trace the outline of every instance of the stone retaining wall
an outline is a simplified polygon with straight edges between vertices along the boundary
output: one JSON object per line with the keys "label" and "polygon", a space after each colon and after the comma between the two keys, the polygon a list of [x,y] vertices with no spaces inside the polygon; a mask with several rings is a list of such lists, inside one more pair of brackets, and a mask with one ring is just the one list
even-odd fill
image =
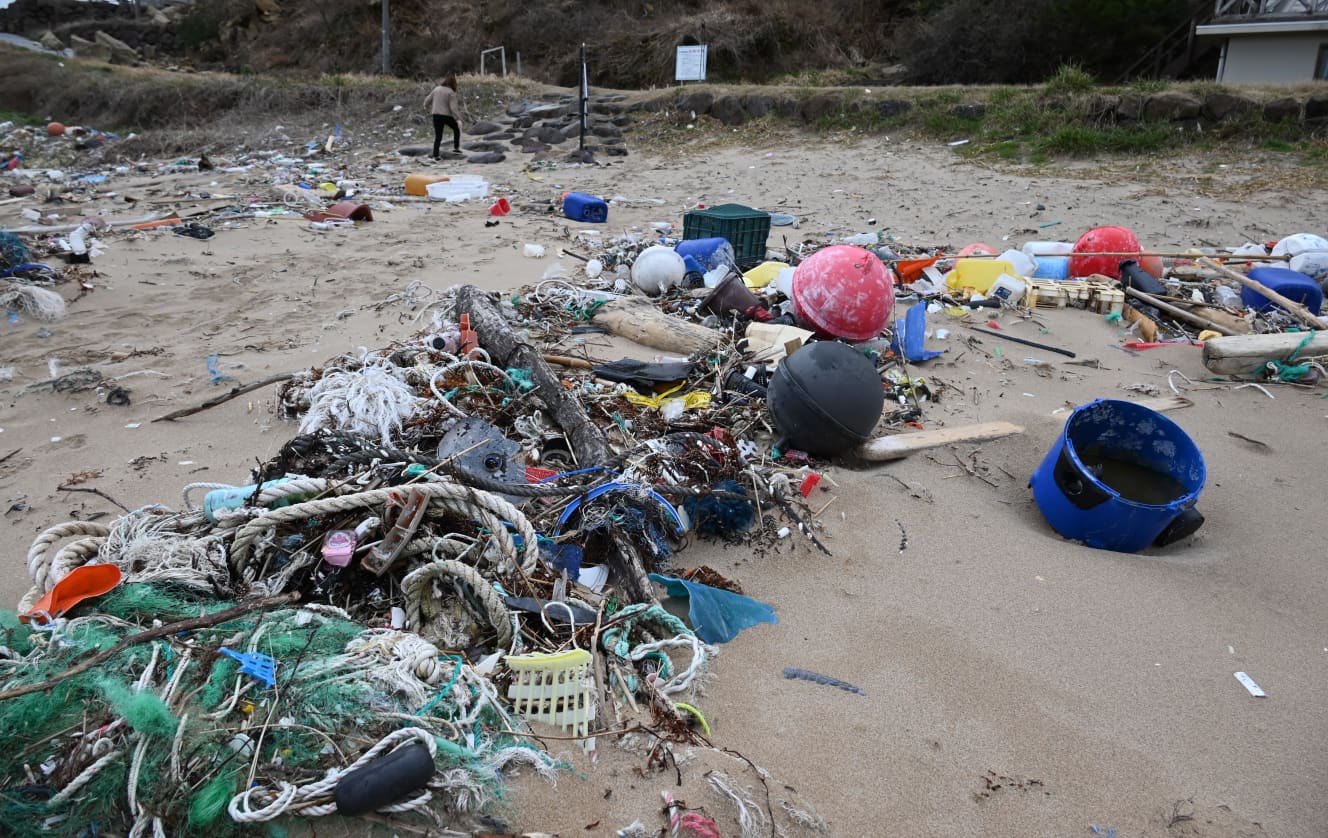
{"label": "stone retaining wall", "polygon": [[[1272,123],[1293,122],[1315,126],[1328,123],[1328,90],[1322,93],[1258,97],[1224,90],[1200,95],[1179,91],[1108,93],[1094,93],[1077,95],[1049,93],[1040,99],[1043,106],[1099,124],[1127,124],[1133,122],[1170,122],[1195,125],[1223,123],[1256,112],[1265,120]],[[874,111],[881,118],[906,122],[910,113],[919,108],[919,101],[936,96],[932,92],[908,87],[911,98],[885,91],[878,99],[835,92],[717,94],[704,88],[670,93],[635,103],[631,108],[650,111],[676,110],[716,119],[727,126],[737,126],[769,114],[813,125],[828,117]],[[954,116],[980,119],[986,114],[987,103],[976,100],[947,106]]]}

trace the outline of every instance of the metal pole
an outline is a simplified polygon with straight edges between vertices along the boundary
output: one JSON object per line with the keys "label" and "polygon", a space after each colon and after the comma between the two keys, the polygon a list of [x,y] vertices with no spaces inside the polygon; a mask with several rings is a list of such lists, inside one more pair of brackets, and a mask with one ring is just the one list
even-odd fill
{"label": "metal pole", "polygon": [[521,58],[520,53],[521,52],[517,51],[516,56],[516,74],[519,78],[521,75]]}
{"label": "metal pole", "polygon": [[382,74],[391,75],[390,50],[390,0],[381,0],[382,4],[381,39],[382,61]]}
{"label": "metal pole", "polygon": [[583,42],[580,51],[581,77],[580,85],[579,118],[580,126],[579,149],[584,150],[588,118],[588,81],[586,61],[586,48]]}
{"label": "metal pole", "polygon": [[500,53],[503,79],[506,79],[507,75],[505,45]]}

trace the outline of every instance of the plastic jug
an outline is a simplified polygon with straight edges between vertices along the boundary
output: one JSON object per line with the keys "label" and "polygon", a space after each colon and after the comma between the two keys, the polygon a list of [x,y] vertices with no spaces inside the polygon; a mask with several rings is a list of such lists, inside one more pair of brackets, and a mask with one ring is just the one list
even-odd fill
{"label": "plastic jug", "polygon": [[1034,259],[1022,251],[1013,249],[1009,249],[1000,254],[999,259],[1009,262],[1014,268],[1013,276],[1031,276],[1037,268]]}
{"label": "plastic jug", "polygon": [[987,294],[993,283],[1002,275],[1013,275],[1017,272],[1008,261],[997,259],[958,259],[955,264],[955,269],[947,276],[947,285],[953,289],[971,288],[979,293]]}
{"label": "plastic jug", "polygon": [[433,183],[449,181],[449,177],[427,173],[412,173],[407,176],[405,183],[406,194],[414,196],[428,196],[427,187]]}
{"label": "plastic jug", "polygon": [[1021,304],[1026,294],[1027,286],[1021,279],[1004,273],[994,281],[986,293],[989,298],[999,299],[1003,304],[1016,305]]}
{"label": "plastic jug", "polygon": [[568,192],[563,200],[563,213],[567,218],[577,221],[593,223],[607,223],[608,207],[606,202],[599,198],[588,194],[576,192]]}
{"label": "plastic jug", "polygon": [[1074,243],[1059,241],[1029,241],[1024,244],[1021,249],[1024,254],[1034,258],[1038,256],[1067,255],[1073,252]]}

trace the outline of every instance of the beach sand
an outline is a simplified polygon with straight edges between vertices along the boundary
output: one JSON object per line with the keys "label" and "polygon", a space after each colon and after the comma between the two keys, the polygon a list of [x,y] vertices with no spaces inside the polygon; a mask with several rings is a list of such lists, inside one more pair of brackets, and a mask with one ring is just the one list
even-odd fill
{"label": "beach sand", "polygon": [[[764,784],[742,758],[717,751],[677,749],[680,767],[658,771],[603,736],[595,766],[558,741],[575,767],[553,787],[526,776],[512,785],[503,814],[512,829],[606,836],[636,820],[657,831],[664,789],[715,818],[723,835],[739,835],[734,809],[708,789],[706,771],[723,771],[777,812],[783,800],[815,809],[833,835],[1091,835],[1094,826],[1125,836],[1320,836],[1328,833],[1323,681],[1328,664],[1328,585],[1321,567],[1323,443],[1328,407],[1319,392],[1282,386],[1263,391],[1207,381],[1195,347],[1126,352],[1120,327],[1089,311],[1041,311],[1041,326],[1002,317],[1009,333],[1072,350],[1099,368],[948,325],[950,339],[928,343],[946,354],[915,368],[941,395],[924,413],[928,428],[1005,418],[1026,427],[1022,436],[939,449],[893,463],[835,468],[811,500],[824,522],[828,557],[795,534],[764,554],[698,542],[675,558],[677,568],[708,563],[778,609],[779,624],[754,627],[723,647],[701,702],[715,743],[769,772]],[[663,202],[613,207],[605,233],[672,220],[691,205],[735,202],[799,215],[799,229],[775,228],[770,245],[881,229],[903,244],[1016,246],[1028,239],[1074,238],[1096,224],[1127,224],[1155,250],[1224,245],[1328,229],[1328,211],[1320,201],[1258,190],[1253,184],[1279,163],[1206,160],[999,170],[961,160],[947,147],[876,138],[842,145],[803,139],[782,147],[679,151],[665,158],[636,155],[602,168],[563,166],[526,177],[518,155],[497,166],[440,165],[434,170],[483,174],[517,211],[486,228],[488,202],[401,204],[354,230],[312,231],[304,221],[236,221],[205,242],[158,232],[109,235],[88,292],[56,324],[0,323],[0,365],[16,368],[1,394],[0,465],[0,599],[11,607],[28,587],[24,556],[34,536],[56,523],[158,503],[179,507],[182,486],[197,481],[241,483],[297,431],[273,415],[273,386],[175,422],[150,421],[239,385],[408,336],[429,321],[417,282],[438,291],[458,282],[509,290],[539,280],[577,225],[530,208],[569,190]],[[1093,550],[1060,538],[1041,517],[1026,484],[1075,405],[1100,397],[1168,395],[1171,369],[1194,406],[1169,414],[1203,450],[1209,478],[1198,505],[1208,522],[1192,539],[1134,556]],[[115,190],[163,202],[193,189],[228,195],[270,194],[266,173],[117,178]],[[63,374],[87,366],[130,391],[130,406],[108,406],[94,393],[43,390],[53,359]],[[416,165],[386,156],[396,168],[348,172],[366,187],[397,184]],[[827,674],[860,687],[862,695],[782,676],[785,666]],[[1245,670],[1269,695],[1252,698],[1232,675]],[[75,209],[122,217],[133,211],[109,202]],[[591,341],[591,356],[615,358],[622,348]],[[545,259],[522,257],[525,242],[545,245]],[[0,207],[0,224],[22,224],[12,205]]]}

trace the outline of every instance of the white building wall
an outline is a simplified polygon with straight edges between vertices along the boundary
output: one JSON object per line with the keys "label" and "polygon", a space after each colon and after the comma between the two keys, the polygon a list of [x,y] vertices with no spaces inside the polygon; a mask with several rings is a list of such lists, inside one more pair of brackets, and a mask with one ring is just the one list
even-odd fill
{"label": "white building wall", "polygon": [[1328,43],[1328,31],[1302,34],[1261,35],[1233,35],[1228,38],[1224,69],[1219,81],[1230,83],[1264,83],[1301,82],[1313,80],[1320,45]]}

